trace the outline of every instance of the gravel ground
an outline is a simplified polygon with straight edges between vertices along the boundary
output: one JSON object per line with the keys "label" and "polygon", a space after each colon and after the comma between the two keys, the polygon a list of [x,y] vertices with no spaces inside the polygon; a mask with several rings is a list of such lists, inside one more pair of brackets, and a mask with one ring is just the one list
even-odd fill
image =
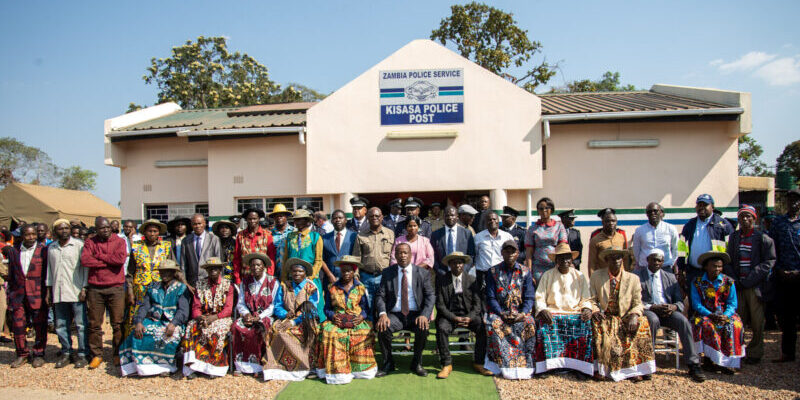
{"label": "gravel ground", "polygon": [[[155,398],[180,400],[221,399],[272,399],[284,388],[285,383],[273,381],[268,382],[250,377],[234,377],[230,375],[212,380],[201,377],[191,381],[157,377],[139,378],[121,378],[118,369],[107,362],[96,370],[74,369],[71,365],[55,371],[54,365],[60,348],[57,337],[53,334],[49,334],[46,355],[46,363],[42,368],[34,369],[28,364],[13,371],[8,365],[16,358],[13,343],[3,343],[0,350],[0,398],[20,400],[29,399],[77,399],[99,394],[99,399],[130,399]],[[104,361],[110,361],[110,325],[104,328],[106,342]],[[29,346],[34,341],[29,338]],[[36,390],[16,390],[20,388]]]}
{"label": "gravel ground", "polygon": [[778,357],[780,332],[767,332],[766,337],[766,346],[765,357],[761,364],[754,366],[745,365],[739,373],[730,376],[706,372],[707,381],[699,385],[690,380],[684,369],[677,371],[674,367],[674,358],[667,359],[666,355],[657,355],[658,371],[650,382],[633,383],[629,381],[609,382],[579,381],[572,374],[554,375],[523,381],[513,381],[495,378],[501,399],[563,399],[567,398],[594,399],[630,399],[641,398],[673,400],[677,399],[702,398],[725,399],[731,398],[742,399],[754,398],[785,399],[795,399],[800,397],[800,367],[799,363],[773,364],[768,361]]}

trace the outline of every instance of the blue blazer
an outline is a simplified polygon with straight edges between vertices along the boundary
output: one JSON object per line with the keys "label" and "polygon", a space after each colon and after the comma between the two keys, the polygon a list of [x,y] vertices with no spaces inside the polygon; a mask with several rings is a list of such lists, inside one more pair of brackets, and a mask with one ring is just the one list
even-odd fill
{"label": "blue blazer", "polygon": [[357,235],[353,230],[345,229],[345,233],[339,251],[336,251],[335,240],[336,231],[333,231],[326,234],[322,235],[323,243],[323,260],[334,275],[338,278],[339,276],[339,269],[335,267],[334,262],[340,260],[345,255],[351,255],[356,241]]}
{"label": "blue blazer", "polygon": [[[449,271],[449,267],[441,264],[441,260],[446,256],[446,226],[432,233],[431,238],[431,244],[434,250],[434,265],[435,269],[440,275],[444,275]],[[459,251],[472,257],[474,263],[475,251],[473,236],[470,230],[456,224],[456,234],[455,251]],[[464,266],[466,271],[471,266]]]}

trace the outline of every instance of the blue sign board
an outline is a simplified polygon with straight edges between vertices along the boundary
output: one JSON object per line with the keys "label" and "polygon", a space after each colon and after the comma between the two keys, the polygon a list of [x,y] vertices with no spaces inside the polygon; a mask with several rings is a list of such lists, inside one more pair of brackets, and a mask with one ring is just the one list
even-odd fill
{"label": "blue sign board", "polygon": [[463,110],[464,95],[463,74],[463,68],[450,69],[410,70],[379,71],[381,125],[401,125],[463,123],[464,119]]}

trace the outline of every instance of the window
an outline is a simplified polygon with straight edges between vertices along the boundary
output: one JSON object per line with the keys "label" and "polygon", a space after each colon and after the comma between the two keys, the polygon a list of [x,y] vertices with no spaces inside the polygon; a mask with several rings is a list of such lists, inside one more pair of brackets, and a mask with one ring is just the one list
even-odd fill
{"label": "window", "polygon": [[156,219],[162,222],[166,223],[169,219],[169,213],[167,205],[147,205],[145,209],[146,219]]}
{"label": "window", "polygon": [[290,211],[294,211],[295,207],[294,206],[294,199],[290,197],[288,198],[265,198],[266,204],[266,210],[268,213],[272,211],[277,204],[282,204]]}
{"label": "window", "polygon": [[252,208],[264,210],[263,199],[260,198],[256,199],[237,199],[237,211],[241,214],[244,210]]}
{"label": "window", "polygon": [[195,212],[195,203],[178,203],[176,204],[169,204],[168,211],[169,219],[171,220],[180,217],[185,217],[190,218]]}
{"label": "window", "polygon": [[297,197],[296,200],[296,207],[299,208],[304,205],[314,210],[314,211],[318,211],[323,210],[323,197]]}
{"label": "window", "polygon": [[546,170],[547,168],[547,147],[546,145],[542,145],[542,170]]}
{"label": "window", "polygon": [[195,207],[195,213],[202,214],[207,220],[209,216],[209,208],[208,204],[196,204]]}

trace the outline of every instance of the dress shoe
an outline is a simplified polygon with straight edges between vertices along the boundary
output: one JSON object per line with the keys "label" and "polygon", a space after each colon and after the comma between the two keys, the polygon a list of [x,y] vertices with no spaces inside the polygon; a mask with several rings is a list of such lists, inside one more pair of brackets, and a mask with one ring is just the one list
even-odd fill
{"label": "dress shoe", "polygon": [[650,374],[645,375],[641,376],[642,380],[647,381],[653,380],[652,379],[652,375]]}
{"label": "dress shoe", "polygon": [[98,368],[102,363],[102,358],[100,357],[93,357],[91,361],[88,366],[88,368],[93,370],[94,369]]}
{"label": "dress shoe", "polygon": [[11,368],[18,368],[25,364],[27,361],[28,363],[28,357],[22,356],[24,357],[17,357],[10,365]]}
{"label": "dress shoe", "polygon": [[66,355],[63,355],[57,360],[55,364],[55,368],[62,368],[66,366],[70,363],[70,359],[69,355],[64,354]]}
{"label": "dress shoe", "polygon": [[74,368],[79,369],[85,368],[87,366],[87,362],[85,357],[81,356],[78,356],[74,363]]}
{"label": "dress shoe", "polygon": [[688,372],[692,380],[696,382],[701,383],[705,381],[706,377],[704,373],[698,364],[689,364],[688,367]]}
{"label": "dress shoe", "polygon": [[43,357],[34,357],[31,363],[31,364],[33,368],[37,368],[42,367],[45,363],[45,361]]}
{"label": "dress shoe", "polygon": [[383,377],[387,375],[395,370],[395,366],[392,362],[388,362],[383,365],[383,367],[376,373],[376,377]]}
{"label": "dress shoe", "polygon": [[426,377],[428,374],[428,372],[422,367],[419,364],[415,366],[412,366],[411,371],[415,374],[422,377]]}
{"label": "dress shoe", "polygon": [[482,365],[475,363],[473,363],[473,369],[481,375],[486,376],[493,376],[494,374],[490,371],[482,366]]}
{"label": "dress shoe", "polygon": [[447,379],[452,371],[452,365],[447,365],[442,368],[442,370],[435,376],[439,379]]}

